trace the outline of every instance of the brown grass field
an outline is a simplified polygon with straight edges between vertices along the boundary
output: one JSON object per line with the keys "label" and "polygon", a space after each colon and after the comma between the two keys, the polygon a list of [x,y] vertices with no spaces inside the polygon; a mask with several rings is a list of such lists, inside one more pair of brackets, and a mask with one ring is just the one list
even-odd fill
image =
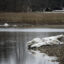
{"label": "brown grass field", "polygon": [[25,23],[26,24],[42,24],[40,25],[45,24],[64,24],[64,13],[51,13],[53,12],[49,13],[37,12],[24,13],[18,12],[20,13],[7,12],[4,12],[0,13],[0,22],[19,22],[23,24]]}

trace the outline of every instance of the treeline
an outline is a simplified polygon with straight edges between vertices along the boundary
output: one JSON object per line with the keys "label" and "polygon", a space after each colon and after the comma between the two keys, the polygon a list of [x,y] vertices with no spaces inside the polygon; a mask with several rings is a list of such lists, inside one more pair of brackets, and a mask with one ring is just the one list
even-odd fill
{"label": "treeline", "polygon": [[50,10],[48,11],[59,9],[57,10],[61,9],[59,10],[63,9],[64,5],[64,0],[0,0],[0,11],[6,11],[10,12],[8,11],[15,12],[23,12],[36,11],[47,11]]}

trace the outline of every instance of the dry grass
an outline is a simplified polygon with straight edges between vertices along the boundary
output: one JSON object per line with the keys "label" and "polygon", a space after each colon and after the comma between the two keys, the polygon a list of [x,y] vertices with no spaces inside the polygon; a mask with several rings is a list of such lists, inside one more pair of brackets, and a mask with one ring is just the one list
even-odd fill
{"label": "dry grass", "polygon": [[32,12],[30,13],[0,13],[0,19],[3,23],[3,21],[12,22],[18,22],[30,24],[63,24],[64,22],[64,13],[40,13],[36,12]]}

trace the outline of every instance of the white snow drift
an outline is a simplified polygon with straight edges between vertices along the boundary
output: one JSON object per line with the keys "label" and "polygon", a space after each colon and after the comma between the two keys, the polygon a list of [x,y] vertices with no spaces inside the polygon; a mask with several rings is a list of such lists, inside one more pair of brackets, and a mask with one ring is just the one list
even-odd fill
{"label": "white snow drift", "polygon": [[28,46],[33,47],[39,47],[44,45],[48,45],[59,44],[63,44],[63,42],[61,40],[62,37],[63,39],[64,35],[62,34],[60,35],[54,36],[42,38],[43,39],[38,38],[34,38],[34,39],[28,42],[27,41]]}

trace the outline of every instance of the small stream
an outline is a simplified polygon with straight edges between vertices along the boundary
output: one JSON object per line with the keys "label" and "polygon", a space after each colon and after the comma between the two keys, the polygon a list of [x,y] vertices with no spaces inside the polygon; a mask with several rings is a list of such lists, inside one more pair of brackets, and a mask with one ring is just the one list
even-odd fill
{"label": "small stream", "polygon": [[27,42],[31,40],[32,40],[32,39],[37,37],[38,38],[42,38],[52,36],[61,35],[59,34],[64,34],[64,29],[62,28],[63,29],[52,28],[54,29],[50,28],[0,28],[0,64],[64,64],[64,45],[54,46],[48,46],[42,47],[38,49],[32,50],[34,49],[28,50],[27,47]]}

